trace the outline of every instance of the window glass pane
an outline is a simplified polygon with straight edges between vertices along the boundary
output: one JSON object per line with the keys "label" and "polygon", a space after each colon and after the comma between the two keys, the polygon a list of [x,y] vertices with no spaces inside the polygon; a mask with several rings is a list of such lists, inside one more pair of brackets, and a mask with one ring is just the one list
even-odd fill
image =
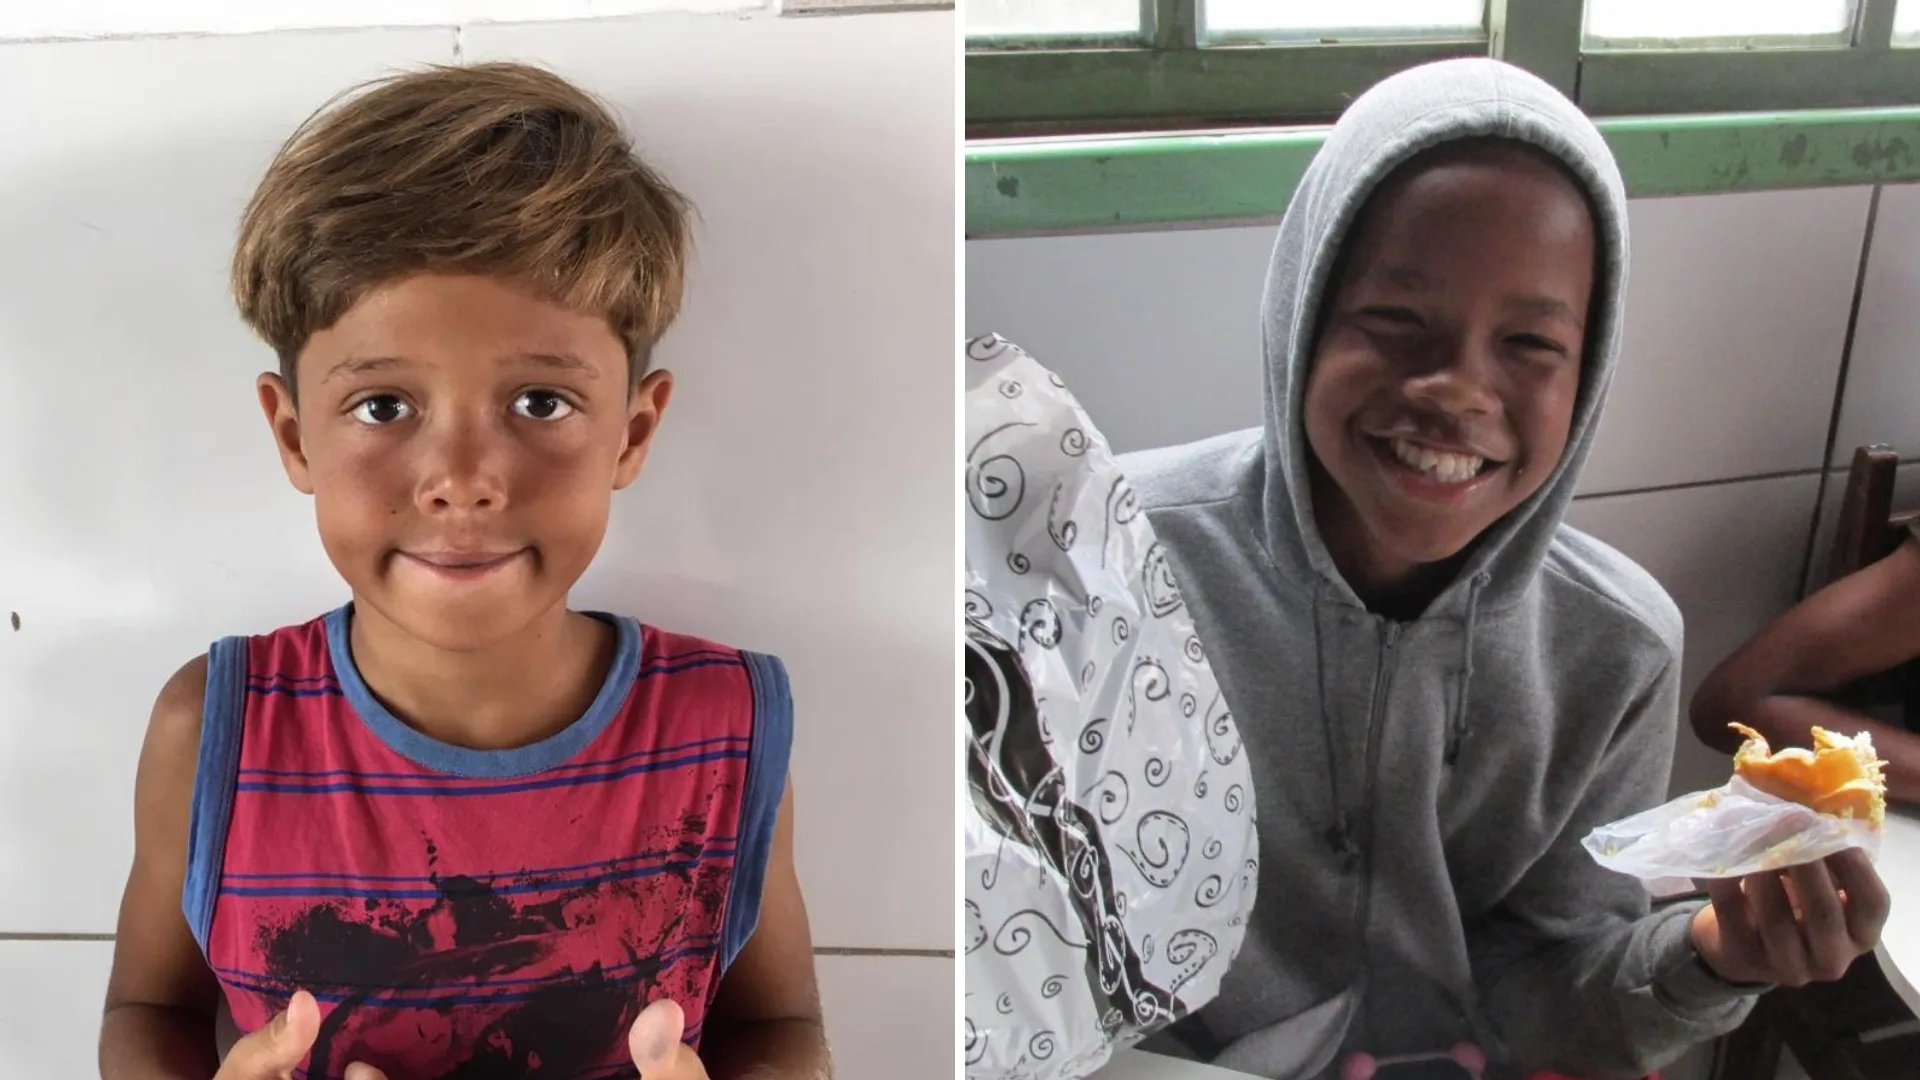
{"label": "window glass pane", "polygon": [[966,33],[969,39],[1004,37],[1023,38],[1070,36],[1096,37],[1138,34],[1140,22],[1140,0],[967,0],[964,4]]}
{"label": "window glass pane", "polygon": [[1480,34],[1484,26],[1485,0],[1201,0],[1204,24],[1209,38],[1254,38],[1277,41],[1348,37],[1449,37]]}
{"label": "window glass pane", "polygon": [[1893,30],[1893,38],[1896,43],[1904,45],[1913,45],[1920,44],[1920,0],[1900,0],[1896,8]]}
{"label": "window glass pane", "polygon": [[1719,0],[1588,0],[1586,34],[1589,41],[1735,41],[1766,39],[1845,42],[1850,36],[1853,13],[1853,0],[1742,0],[1738,4]]}

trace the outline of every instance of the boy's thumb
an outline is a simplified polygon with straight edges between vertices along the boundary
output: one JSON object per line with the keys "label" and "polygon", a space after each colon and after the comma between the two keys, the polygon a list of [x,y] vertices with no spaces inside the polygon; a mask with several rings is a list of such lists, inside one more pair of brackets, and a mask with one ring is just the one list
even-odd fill
{"label": "boy's thumb", "polygon": [[684,1032],[685,1018],[682,1008],[670,999],[661,999],[644,1008],[630,1029],[629,1046],[634,1063],[642,1078],[667,1077],[677,1058]]}
{"label": "boy's thumb", "polygon": [[284,1011],[274,1017],[262,1034],[259,1063],[263,1067],[288,1071],[298,1065],[312,1047],[321,1022],[317,1002],[310,993],[303,990],[295,993]]}

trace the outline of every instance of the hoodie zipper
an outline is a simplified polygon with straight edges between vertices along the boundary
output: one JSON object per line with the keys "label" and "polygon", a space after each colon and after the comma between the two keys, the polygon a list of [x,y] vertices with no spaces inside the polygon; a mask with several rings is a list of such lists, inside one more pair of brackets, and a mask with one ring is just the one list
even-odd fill
{"label": "hoodie zipper", "polygon": [[1373,1033],[1366,997],[1370,976],[1370,950],[1367,931],[1373,890],[1375,803],[1374,790],[1378,774],[1381,734],[1393,672],[1395,651],[1402,625],[1390,620],[1384,620],[1378,658],[1378,669],[1369,714],[1363,755],[1364,769],[1362,780],[1361,833],[1359,837],[1359,900],[1356,905],[1354,935],[1360,953],[1361,1013],[1359,1018],[1370,1040]]}

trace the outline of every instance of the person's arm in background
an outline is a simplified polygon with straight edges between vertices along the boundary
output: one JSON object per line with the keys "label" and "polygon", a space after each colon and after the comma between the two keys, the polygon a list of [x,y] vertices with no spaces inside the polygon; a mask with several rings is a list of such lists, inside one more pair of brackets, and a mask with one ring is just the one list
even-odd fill
{"label": "person's arm in background", "polygon": [[635,1062],[643,1080],[830,1080],[831,1068],[817,988],[810,929],[793,859],[793,795],[790,782],[779,809],[756,928],[723,976],[702,1039],[702,1056],[679,1044],[684,1019],[678,1008],[665,1001],[648,1008],[635,1024],[630,1039]]}
{"label": "person's arm in background", "polygon": [[1811,727],[1819,726],[1846,734],[1868,731],[1884,761],[1889,799],[1920,804],[1920,736],[1823,698],[1864,677],[1888,671],[1920,654],[1920,541],[1910,536],[1889,556],[1816,592],[1767,626],[1721,664],[1701,683],[1689,709],[1694,732],[1706,744],[1731,754],[1741,740],[1726,724],[1739,721],[1760,731],[1775,748],[1811,745]]}

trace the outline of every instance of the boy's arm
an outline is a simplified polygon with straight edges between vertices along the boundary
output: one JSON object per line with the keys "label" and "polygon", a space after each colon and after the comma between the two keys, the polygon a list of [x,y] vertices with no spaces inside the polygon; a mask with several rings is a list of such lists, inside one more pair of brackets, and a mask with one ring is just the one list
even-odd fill
{"label": "boy's arm", "polygon": [[188,849],[188,833],[206,678],[206,660],[203,656],[185,665],[167,682],[155,704],[139,762],[135,788],[135,854],[120,909],[99,1052],[102,1080],[208,1080],[218,1068],[213,1026],[218,987],[188,927],[181,904]]}
{"label": "boy's arm", "polygon": [[702,1057],[712,1080],[830,1080],[831,1068],[818,994],[809,924],[793,860],[793,793],[790,781],[780,806],[764,884],[757,928],[724,974],[702,1042]]}
{"label": "boy's arm", "polygon": [[1466,928],[1470,958],[1484,1013],[1498,1039],[1517,1063],[1596,1079],[1645,1077],[1691,1046],[1735,1028],[1748,1011],[1759,988],[1743,989],[1718,979],[1696,958],[1689,927],[1699,902],[1680,903],[1648,915],[1648,898],[1639,880],[1601,868],[1580,844],[1590,829],[1660,803],[1666,798],[1679,710],[1679,646],[1675,642],[1667,666],[1629,708],[1559,836],[1488,917]]}
{"label": "boy's arm", "polygon": [[1777,746],[1811,746],[1811,728],[1817,725],[1845,733],[1870,732],[1879,755],[1888,762],[1885,772],[1890,799],[1910,803],[1920,802],[1920,737],[1814,695],[1833,693],[1866,676],[1890,670],[1920,654],[1920,539],[1909,538],[1887,557],[1820,590],[1771,623],[1716,668],[1696,691],[1690,711],[1693,729],[1701,741],[1731,754],[1741,740],[1726,724],[1736,721],[1752,725]]}

